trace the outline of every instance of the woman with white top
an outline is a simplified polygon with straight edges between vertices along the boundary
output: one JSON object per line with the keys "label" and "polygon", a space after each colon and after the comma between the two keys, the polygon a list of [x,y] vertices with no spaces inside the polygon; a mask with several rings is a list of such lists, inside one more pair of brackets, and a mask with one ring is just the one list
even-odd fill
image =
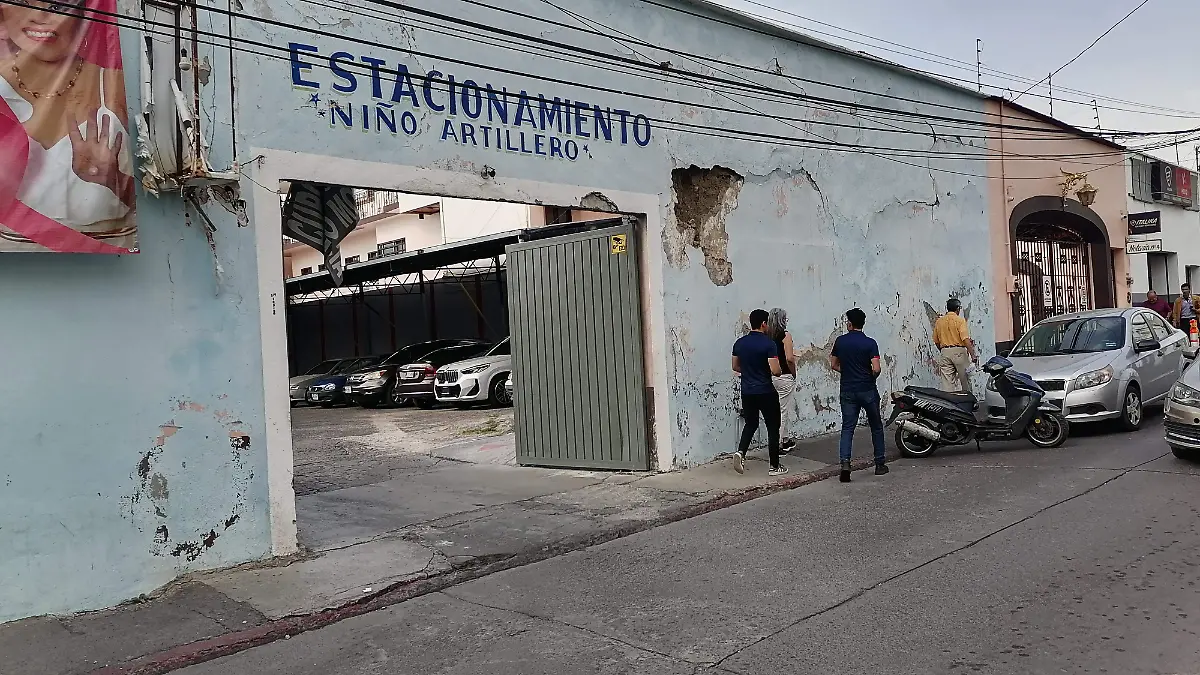
{"label": "woman with white top", "polygon": [[134,184],[118,29],[110,23],[116,11],[116,0],[19,0],[14,4],[0,4],[0,166],[6,167],[0,178],[0,251],[38,251],[122,253],[135,251]]}

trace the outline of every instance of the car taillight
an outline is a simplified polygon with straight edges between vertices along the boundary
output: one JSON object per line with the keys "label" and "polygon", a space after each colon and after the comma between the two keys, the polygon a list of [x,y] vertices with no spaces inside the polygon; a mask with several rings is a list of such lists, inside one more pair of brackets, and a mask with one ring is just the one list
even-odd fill
{"label": "car taillight", "polygon": [[436,373],[436,369],[432,365],[426,364],[424,367],[424,371],[425,375],[433,375]]}

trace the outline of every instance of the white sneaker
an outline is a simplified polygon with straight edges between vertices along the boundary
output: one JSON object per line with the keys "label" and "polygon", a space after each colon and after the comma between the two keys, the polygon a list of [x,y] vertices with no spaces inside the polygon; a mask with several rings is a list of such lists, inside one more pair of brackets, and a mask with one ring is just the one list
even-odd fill
{"label": "white sneaker", "polygon": [[745,460],[744,456],[739,452],[735,452],[733,459],[734,465],[734,470],[739,474],[745,474],[745,465],[744,467]]}

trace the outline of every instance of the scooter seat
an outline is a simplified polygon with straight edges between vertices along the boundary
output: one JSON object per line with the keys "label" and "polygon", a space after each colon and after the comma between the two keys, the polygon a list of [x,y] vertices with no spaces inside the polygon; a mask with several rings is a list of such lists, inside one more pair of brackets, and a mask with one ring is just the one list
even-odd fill
{"label": "scooter seat", "polygon": [[938,389],[919,387],[908,387],[907,389],[912,392],[939,399],[958,406],[973,406],[977,405],[978,401],[974,395],[970,393],[956,392],[946,392]]}

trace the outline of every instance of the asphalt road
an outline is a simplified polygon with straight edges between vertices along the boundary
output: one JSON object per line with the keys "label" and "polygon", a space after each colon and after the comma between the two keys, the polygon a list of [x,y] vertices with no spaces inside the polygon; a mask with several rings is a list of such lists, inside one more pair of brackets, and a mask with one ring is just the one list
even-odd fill
{"label": "asphalt road", "polygon": [[1139,434],[1083,434],[1056,451],[1016,447],[897,462],[887,477],[858,473],[850,485],[828,481],[702,516],[466,584],[221,660],[180,671],[189,675],[229,674],[354,675],[393,673],[515,675],[593,673],[914,673],[1198,673],[1200,660],[1200,465],[1180,461],[1166,451],[1157,416]]}

